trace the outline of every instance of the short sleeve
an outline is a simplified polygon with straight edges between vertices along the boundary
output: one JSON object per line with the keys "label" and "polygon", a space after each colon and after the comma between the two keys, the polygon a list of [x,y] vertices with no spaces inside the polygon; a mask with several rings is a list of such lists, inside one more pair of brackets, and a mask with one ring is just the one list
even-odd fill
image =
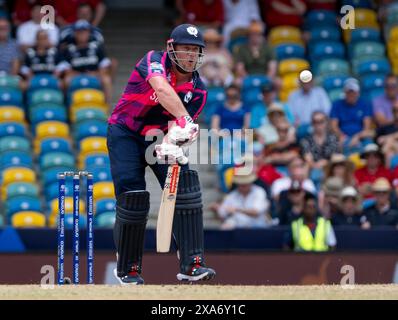
{"label": "short sleeve", "polygon": [[136,69],[143,79],[144,78],[147,82],[151,78],[155,76],[161,76],[166,78],[166,72],[164,64],[165,58],[166,53],[165,53],[151,51],[146,54],[136,67]]}
{"label": "short sleeve", "polygon": [[338,101],[337,101],[333,103],[330,113],[330,118],[333,119],[338,119]]}
{"label": "short sleeve", "polygon": [[364,117],[373,117],[373,111],[372,106],[369,102],[365,101],[363,101],[364,115]]}

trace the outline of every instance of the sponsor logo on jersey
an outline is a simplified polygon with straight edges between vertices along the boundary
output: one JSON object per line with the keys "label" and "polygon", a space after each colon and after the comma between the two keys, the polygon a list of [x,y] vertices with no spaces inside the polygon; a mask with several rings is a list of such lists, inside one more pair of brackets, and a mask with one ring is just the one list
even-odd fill
{"label": "sponsor logo on jersey", "polygon": [[192,99],[192,95],[193,96],[191,91],[188,91],[184,98],[184,102],[186,103],[190,103],[188,102]]}
{"label": "sponsor logo on jersey", "polygon": [[162,64],[158,62],[152,62],[150,65],[151,72],[153,73],[157,73],[161,74],[164,73],[164,68]]}

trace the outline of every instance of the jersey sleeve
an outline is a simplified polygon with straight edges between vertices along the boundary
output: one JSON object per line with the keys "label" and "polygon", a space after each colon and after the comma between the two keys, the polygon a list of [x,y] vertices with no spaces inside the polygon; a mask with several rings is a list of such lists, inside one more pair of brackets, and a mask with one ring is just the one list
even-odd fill
{"label": "jersey sleeve", "polygon": [[166,78],[166,69],[165,67],[166,53],[150,51],[143,58],[136,67],[136,69],[143,79],[144,78],[147,82],[151,78],[155,76],[161,76]]}

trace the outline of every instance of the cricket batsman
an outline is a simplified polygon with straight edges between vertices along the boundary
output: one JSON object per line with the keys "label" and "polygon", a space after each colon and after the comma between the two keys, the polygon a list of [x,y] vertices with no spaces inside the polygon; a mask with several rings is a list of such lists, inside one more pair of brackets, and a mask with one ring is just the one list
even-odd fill
{"label": "cricket batsman", "polygon": [[[161,130],[165,135],[151,154],[162,160],[175,160],[186,159],[183,148],[195,142],[199,132],[199,126],[195,122],[206,103],[206,89],[197,71],[203,62],[205,46],[202,33],[195,26],[188,24],[181,24],[173,30],[167,44],[167,51],[150,51],[140,60],[133,70],[123,94],[108,121],[107,142],[111,165],[111,170],[116,196],[116,219],[114,229],[114,240],[117,251],[117,267],[115,275],[121,284],[144,284],[141,274],[145,231],[150,205],[150,193],[146,191],[145,168],[150,166],[163,189],[169,164],[164,161],[148,162],[146,156],[148,147],[154,142],[144,138],[155,129]],[[208,280],[214,278],[215,271],[205,266],[204,259],[202,199],[197,171],[189,170],[189,164],[182,164],[181,169],[173,223],[173,237],[178,250],[180,269],[176,279],[189,281]]]}

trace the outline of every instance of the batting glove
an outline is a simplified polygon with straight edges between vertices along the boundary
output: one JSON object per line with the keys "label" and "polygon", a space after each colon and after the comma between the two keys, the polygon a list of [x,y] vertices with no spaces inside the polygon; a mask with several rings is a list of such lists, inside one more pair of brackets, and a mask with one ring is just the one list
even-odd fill
{"label": "batting glove", "polygon": [[181,146],[188,146],[192,144],[197,139],[199,132],[199,126],[193,122],[193,119],[189,116],[185,116],[179,118],[175,121],[176,125],[171,127],[168,134],[168,142],[174,144]]}

